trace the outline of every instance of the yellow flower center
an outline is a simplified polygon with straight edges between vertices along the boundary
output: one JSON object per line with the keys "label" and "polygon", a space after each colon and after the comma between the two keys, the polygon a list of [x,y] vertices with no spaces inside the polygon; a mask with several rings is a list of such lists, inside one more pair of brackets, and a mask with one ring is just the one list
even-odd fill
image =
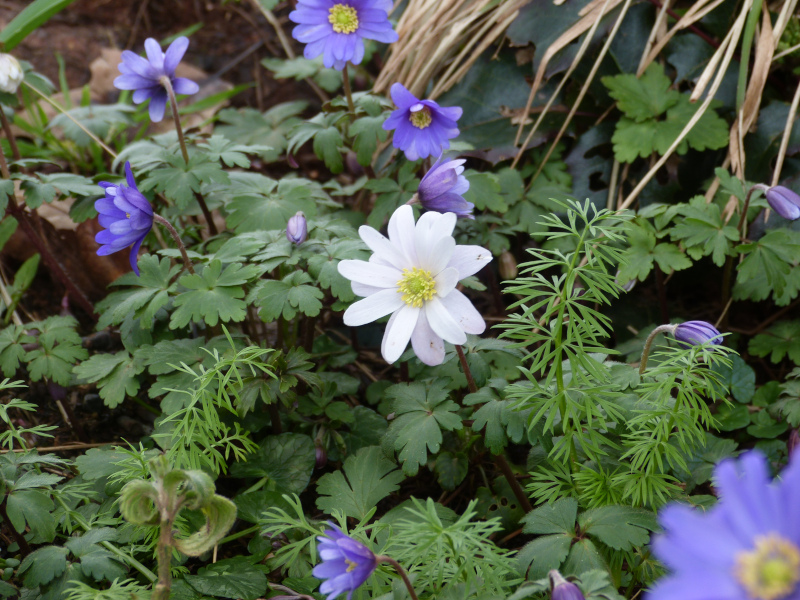
{"label": "yellow flower center", "polygon": [[127,213],[126,211],[126,218],[130,219],[131,217],[130,213]]}
{"label": "yellow flower center", "polygon": [[359,23],[358,17],[356,9],[345,4],[336,4],[329,9],[329,15],[328,19],[332,26],[334,32],[349,34],[353,33],[358,29]]}
{"label": "yellow flower center", "polygon": [[428,107],[423,107],[421,110],[411,113],[409,119],[412,125],[420,129],[423,129],[431,125],[432,119],[430,111]]}
{"label": "yellow flower center", "polygon": [[749,597],[755,600],[778,600],[795,592],[800,581],[800,549],[793,543],[773,533],[766,536],[757,537],[755,547],[752,551],[740,553],[737,557],[734,572],[735,576],[745,589]]}
{"label": "yellow flower center", "polygon": [[348,559],[345,559],[345,561],[348,565],[346,572],[351,572],[357,568],[357,563]]}
{"label": "yellow flower center", "polygon": [[403,269],[403,278],[397,282],[398,288],[398,292],[403,294],[402,299],[406,304],[418,308],[422,306],[424,302],[431,300],[436,292],[436,288],[434,279],[429,271],[414,267],[410,269]]}

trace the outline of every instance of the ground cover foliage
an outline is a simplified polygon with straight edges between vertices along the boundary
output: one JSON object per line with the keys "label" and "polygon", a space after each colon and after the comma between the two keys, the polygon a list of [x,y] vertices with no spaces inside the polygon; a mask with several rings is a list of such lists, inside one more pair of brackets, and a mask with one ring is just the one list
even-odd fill
{"label": "ground cover foliage", "polygon": [[[129,89],[113,104],[51,100],[67,81],[53,82],[22,60],[24,78],[15,93],[1,92],[4,166],[0,187],[0,247],[22,238],[35,252],[23,261],[3,254],[0,305],[0,597],[35,599],[210,598],[322,598],[336,591],[361,598],[432,600],[558,598],[554,569],[575,583],[584,597],[613,600],[644,595],[667,572],[651,544],[662,531],[658,511],[677,501],[706,511],[719,501],[711,474],[719,462],[756,448],[778,474],[800,441],[800,227],[797,221],[800,131],[796,126],[800,31],[794,3],[733,0],[657,3],[611,0],[408,1],[388,13],[396,39],[364,37],[365,55],[342,70],[324,55],[306,58],[287,18],[296,3],[256,0],[250,8],[284,53],[263,59],[263,76],[304,82],[306,95],[265,109],[221,107],[251,84],[183,102],[178,116],[206,115],[194,125],[152,133],[148,105]],[[464,176],[470,187],[449,210],[475,213],[455,222],[453,248],[485,248],[480,270],[460,271],[458,292],[488,327],[458,325],[456,346],[436,329],[429,355],[413,344],[386,363],[388,331],[405,307],[428,307],[439,283],[403,275],[404,306],[349,327],[369,284],[348,275],[389,250],[363,226],[390,234],[412,201],[419,240],[422,223],[445,224],[446,217],[420,211],[437,180],[435,151],[420,160],[384,123],[401,104],[395,83],[422,100],[434,125],[444,106],[464,109],[444,155],[467,160],[447,185]],[[96,203],[110,189],[121,195],[138,188],[151,211],[134,271],[118,276],[96,297],[81,285],[87,275],[54,253],[37,209],[68,200],[70,221],[98,232]],[[343,573],[369,566],[366,580],[348,587],[320,589],[324,543],[335,526],[352,538],[365,563],[348,557]],[[0,33],[7,52],[71,3],[67,0],[36,0]],[[96,444],[78,432],[91,396],[98,412],[125,416],[133,431],[114,431]],[[725,339],[686,339],[687,320],[713,323]],[[44,289],[56,289],[57,301],[37,302]],[[163,48],[193,31],[175,31]]]}

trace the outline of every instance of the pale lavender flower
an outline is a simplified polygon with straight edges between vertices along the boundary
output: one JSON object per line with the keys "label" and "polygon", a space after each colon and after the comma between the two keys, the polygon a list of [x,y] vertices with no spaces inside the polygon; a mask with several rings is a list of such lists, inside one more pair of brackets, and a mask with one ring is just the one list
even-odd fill
{"label": "pale lavender flower", "polygon": [[444,162],[441,156],[422,179],[418,189],[418,198],[423,208],[441,213],[452,212],[461,217],[475,218],[471,215],[475,205],[464,199],[462,195],[469,189],[469,181],[463,176],[465,159],[460,159]]}
{"label": "pale lavender flower", "polygon": [[789,220],[795,220],[800,218],[800,196],[793,191],[783,186],[774,186],[767,189],[765,193],[769,205],[782,217]]}
{"label": "pale lavender flower", "polygon": [[332,600],[344,592],[348,592],[348,600],[352,598],[353,591],[363,584],[377,567],[377,556],[363,544],[348,536],[332,523],[327,522],[331,530],[325,532],[327,537],[319,536],[319,554],[323,562],[314,567],[312,571],[313,576],[319,579],[326,579],[319,588],[320,593],[328,595],[326,600]]}
{"label": "pale lavender flower", "polygon": [[130,163],[126,161],[125,168],[127,185],[102,182],[98,183],[105,191],[105,197],[95,201],[95,208],[99,214],[99,222],[105,229],[96,234],[95,240],[102,246],[96,251],[98,255],[109,255],[132,245],[130,253],[130,265],[138,277],[139,273],[137,262],[139,249],[153,225],[153,211],[149,202],[139,191],[130,167]]}
{"label": "pale lavender flower", "polygon": [[662,509],[659,520],[665,532],[653,541],[654,553],[672,572],[657,582],[644,600],[798,600],[800,594],[800,460],[794,457],[779,479],[772,482],[767,461],[758,451],[751,451],[734,460],[724,460],[715,469],[714,482],[720,497],[718,504],[705,511],[676,503]]}
{"label": "pale lavender flower", "polygon": [[289,19],[297,24],[292,33],[293,37],[306,45],[304,55],[306,59],[312,59],[323,54],[323,63],[326,68],[343,69],[348,61],[355,65],[361,64],[365,51],[363,39],[370,39],[385,43],[397,42],[398,36],[388,19],[388,15],[393,5],[391,0],[299,0],[295,10],[289,14]]}
{"label": "pale lavender flower", "polygon": [[114,86],[122,90],[133,90],[133,103],[140,104],[150,98],[149,114],[152,121],[157,122],[162,121],[168,99],[167,92],[162,81],[163,76],[168,78],[176,94],[192,95],[199,90],[199,86],[194,82],[186,78],[175,77],[175,71],[188,48],[189,40],[185,37],[179,37],[172,42],[165,53],[155,39],[149,38],[145,41],[146,59],[130,51],[123,51],[122,56],[123,61],[118,67],[122,74],[114,80]]}
{"label": "pale lavender flower", "polygon": [[400,83],[394,83],[391,88],[392,99],[397,107],[383,124],[383,128],[388,131],[394,130],[393,145],[404,152],[407,160],[416,160],[430,156],[437,156],[450,147],[449,140],[460,134],[456,123],[464,111],[459,107],[442,107],[433,100],[419,100]]}
{"label": "pale lavender flower", "polygon": [[307,222],[303,211],[299,211],[288,220],[286,234],[288,240],[293,243],[298,245],[303,243],[307,238],[307,231],[308,233]]}

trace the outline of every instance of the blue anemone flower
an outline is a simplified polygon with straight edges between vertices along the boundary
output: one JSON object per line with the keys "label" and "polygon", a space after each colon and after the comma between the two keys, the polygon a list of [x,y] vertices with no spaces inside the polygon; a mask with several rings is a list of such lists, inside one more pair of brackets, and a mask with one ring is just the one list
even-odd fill
{"label": "blue anemone flower", "polygon": [[126,161],[125,168],[127,185],[102,182],[98,183],[105,191],[105,197],[95,201],[95,208],[99,214],[99,222],[105,229],[96,234],[95,241],[102,245],[97,251],[98,255],[109,255],[132,245],[130,253],[130,263],[134,272],[139,276],[137,261],[139,248],[153,225],[154,215],[151,205],[138,189],[130,167],[130,163]]}
{"label": "blue anemone flower", "polygon": [[133,103],[140,104],[150,98],[149,114],[152,122],[162,121],[168,99],[167,92],[161,79],[166,76],[169,80],[175,93],[190,95],[196,93],[200,87],[190,79],[175,77],[175,71],[188,48],[189,40],[185,37],[179,37],[172,42],[166,52],[162,52],[160,45],[155,39],[149,38],[145,41],[146,59],[130,51],[123,51],[122,62],[118,66],[121,73],[114,81],[114,86],[121,90],[133,90]]}
{"label": "blue anemone flower", "polygon": [[469,188],[469,181],[463,176],[465,159],[460,159],[444,162],[441,156],[423,177],[419,185],[418,192],[419,201],[423,208],[442,213],[453,212],[459,217],[475,218],[472,215],[474,204],[467,201],[462,196]]}
{"label": "blue anemone flower", "polygon": [[723,461],[716,467],[714,481],[721,500],[706,513],[682,504],[672,504],[661,511],[660,521],[665,533],[654,540],[653,547],[658,558],[667,565],[671,573],[656,583],[646,600],[799,600],[800,591],[800,460],[794,459],[782,473],[780,480],[771,481],[767,459],[756,451],[751,451],[734,460]]}
{"label": "blue anemone flower", "polygon": [[326,600],[332,600],[344,592],[348,592],[347,599],[351,600],[353,591],[365,582],[376,568],[377,564],[377,556],[363,544],[348,536],[332,523],[327,522],[331,530],[325,532],[328,537],[319,536],[319,553],[323,562],[314,567],[312,574],[319,579],[325,579],[319,590],[321,594],[328,594]]}
{"label": "blue anemone flower", "polygon": [[702,321],[687,321],[676,326],[673,334],[676,340],[685,345],[698,345],[710,342],[716,344],[722,344],[722,335],[714,326],[709,323]]}

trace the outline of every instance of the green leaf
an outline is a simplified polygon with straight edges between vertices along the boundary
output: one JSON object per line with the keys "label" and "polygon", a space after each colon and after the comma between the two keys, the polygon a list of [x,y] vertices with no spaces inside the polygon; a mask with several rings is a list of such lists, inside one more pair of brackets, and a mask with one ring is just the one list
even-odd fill
{"label": "green leaf", "polygon": [[766,276],[767,283],[776,296],[781,296],[787,284],[787,279],[800,252],[800,232],[783,229],[769,230],[758,242],[743,244],[736,248],[737,252],[745,255],[744,260],[738,265],[737,283],[742,283],[762,275]]}
{"label": "green leaf", "polygon": [[779,422],[774,419],[765,411],[761,411],[752,416],[752,424],[747,428],[747,432],[754,437],[765,439],[773,439],[787,431],[789,425],[785,422]]}
{"label": "green leaf", "polygon": [[98,581],[112,581],[123,578],[127,572],[126,565],[118,558],[109,551],[98,547],[97,549],[81,557],[80,565],[83,572]]}
{"label": "green leaf", "polygon": [[293,319],[298,312],[313,317],[318,315],[322,307],[321,299],[325,296],[323,292],[315,286],[310,285],[313,281],[309,275],[302,271],[294,271],[281,280],[271,280],[261,281],[250,294],[248,301],[254,304],[259,310],[259,316],[266,322],[270,322],[282,317],[287,320]]}
{"label": "green leaf", "polygon": [[38,208],[44,203],[50,203],[55,199],[56,191],[54,186],[42,183],[38,180],[32,177],[28,177],[21,183],[21,188],[24,192],[26,205],[32,209]]}
{"label": "green leaf", "polygon": [[732,371],[730,382],[730,387],[732,394],[737,401],[743,403],[748,403],[752,400],[755,393],[756,374],[754,369],[748,365],[740,356],[734,355],[731,360]]}
{"label": "green leaf", "polygon": [[53,509],[53,502],[45,493],[35,490],[22,490],[9,494],[6,498],[6,509],[12,525],[18,532],[24,533],[26,522],[35,536],[36,540],[51,542],[55,536],[55,520],[51,513]]}
{"label": "green leaf", "polygon": [[560,533],[574,535],[577,512],[577,501],[573,498],[562,498],[552,503],[545,504],[528,513],[522,520],[524,524],[522,532],[536,535]]}
{"label": "green leaf", "polygon": [[342,86],[341,76],[334,70],[325,68],[321,56],[316,59],[310,60],[303,57],[296,57],[292,59],[274,58],[262,59],[261,64],[271,71],[275,79],[293,78],[298,81],[312,77],[322,88],[329,92],[334,92]]}
{"label": "green leaf", "polygon": [[381,126],[388,116],[388,113],[383,113],[376,116],[361,116],[350,124],[348,131],[349,137],[354,137],[353,148],[356,152],[357,161],[362,166],[368,166],[372,163],[372,158],[378,146],[378,142],[382,142],[386,140],[388,132]]}
{"label": "green leaf", "polygon": [[68,565],[66,559],[68,552],[65,548],[53,546],[44,546],[32,552],[25,557],[19,567],[19,574],[23,574],[30,569],[24,580],[25,587],[34,588],[48,583],[63,573]]}
{"label": "green leaf", "polygon": [[435,465],[435,470],[439,483],[443,489],[451,491],[455,489],[464,479],[468,473],[469,469],[469,460],[467,454],[462,452],[453,453],[446,451],[440,453],[437,457]]}
{"label": "green leaf", "polygon": [[78,379],[89,383],[98,383],[99,394],[109,408],[115,408],[128,396],[134,397],[140,388],[140,382],[137,376],[145,369],[141,361],[134,358],[126,350],[115,354],[96,354],[73,369]]}
{"label": "green leaf", "polygon": [[73,343],[62,338],[59,344],[56,337],[51,337],[41,333],[38,338],[39,347],[32,350],[26,355],[25,359],[28,363],[29,375],[33,381],[38,381],[46,377],[59,384],[65,386],[70,385],[73,366],[77,361],[88,359],[88,352],[78,344]]}
{"label": "green leaf", "polygon": [[489,210],[500,213],[504,213],[508,210],[508,206],[504,200],[500,181],[497,175],[493,173],[482,173],[470,169],[464,172],[464,176],[468,179],[470,186],[468,191],[462,195],[469,202],[474,203],[476,208],[480,210]]}
{"label": "green leaf", "polygon": [[315,463],[316,453],[314,443],[308,435],[285,433],[284,434],[268,436],[259,445],[259,450],[248,457],[247,461],[234,463],[231,467],[231,475],[235,477],[266,477],[275,483],[278,489],[286,493],[300,493],[307,487]]}
{"label": "green leaf", "polygon": [[606,506],[588,510],[580,515],[578,522],[583,531],[611,548],[618,550],[630,551],[635,547],[641,547],[648,543],[651,531],[655,531],[659,529],[655,514],[652,510],[623,506]]}
{"label": "green leaf", "polygon": [[268,587],[266,575],[243,556],[222,560],[198,570],[197,575],[186,575],[184,578],[187,583],[198,592],[202,594],[217,597],[246,600],[256,600],[261,596],[265,595]]}
{"label": "green leaf", "polygon": [[240,167],[246,169],[250,167],[250,162],[246,155],[251,154],[259,155],[265,152],[272,150],[269,146],[241,144],[232,142],[223,135],[214,134],[204,142],[197,144],[206,150],[208,158],[215,162],[222,161],[227,167]]}
{"label": "green leaf", "polygon": [[473,415],[473,431],[479,432],[485,428],[483,435],[486,446],[495,454],[500,453],[507,444],[510,437],[514,442],[521,442],[527,429],[527,415],[525,411],[515,410],[513,401],[498,400],[493,392],[488,388],[483,388],[474,394],[468,394],[464,399],[464,405],[484,404]]}
{"label": "green leaf", "polygon": [[[8,203],[8,198],[14,194],[15,190],[15,184],[13,180],[0,180],[0,220],[3,220]],[[1,249],[5,242],[0,245],[0,249]]]}
{"label": "green leaf", "polygon": [[173,302],[176,308],[170,319],[170,329],[185,327],[189,322],[203,322],[214,327],[218,322],[241,321],[246,317],[247,305],[241,299],[246,295],[242,286],[260,274],[261,270],[257,265],[244,266],[239,263],[229,263],[222,272],[222,263],[214,259],[195,274],[186,274],[179,279],[179,284],[190,290],[178,295]]}
{"label": "green leaf", "polygon": [[42,25],[53,16],[71,4],[75,0],[34,0],[10,21],[0,33],[0,41],[3,45],[4,52],[10,52],[30,33]]}
{"label": "green leaf", "polygon": [[608,571],[608,566],[605,560],[594,544],[590,539],[580,539],[575,542],[571,548],[566,560],[561,569],[562,574],[566,576],[571,575],[580,575],[587,571],[598,569]]}
{"label": "green leaf", "polygon": [[34,338],[26,334],[23,326],[11,325],[0,331],[0,368],[6,377],[12,377],[16,372],[19,367],[21,361],[23,361],[27,352],[22,344],[33,342]]}
{"label": "green leaf", "polygon": [[227,224],[238,233],[256,231],[285,230],[288,220],[298,211],[303,211],[308,219],[317,215],[316,203],[311,182],[303,179],[282,178],[280,183],[257,173],[238,174],[234,173],[231,180],[236,184],[232,188],[233,198],[226,207],[228,212]]}
{"label": "green leaf", "polygon": [[675,271],[683,270],[691,267],[692,263],[690,259],[675,245],[670,243],[661,243],[656,245],[653,251],[653,258],[663,272],[669,274]]}
{"label": "green leaf", "polygon": [[769,327],[764,333],[760,333],[750,340],[748,347],[748,351],[755,356],[764,357],[769,355],[771,362],[779,364],[787,355],[795,364],[800,365],[800,319],[791,321],[781,321]]}
{"label": "green leaf", "polygon": [[617,107],[629,118],[636,122],[642,122],[659,116],[677,103],[681,94],[674,90],[670,90],[671,81],[664,73],[664,68],[660,63],[652,62],[640,79],[632,74],[624,74],[604,77],[600,80],[609,89],[609,95],[617,101]]}
{"label": "green leaf", "polygon": [[551,569],[558,569],[567,557],[574,539],[573,534],[559,534],[538,537],[524,546],[517,556],[518,568],[521,573],[525,573],[527,579],[534,580],[545,578]]}
{"label": "green leaf", "polygon": [[449,394],[445,383],[440,379],[427,384],[420,382],[394,385],[386,390],[385,395],[394,400],[393,408],[396,416],[389,429],[385,438],[392,448],[399,453],[398,458],[403,464],[403,470],[409,476],[416,475],[420,466],[427,462],[427,452],[438,453],[442,442],[442,430],[450,431],[462,429],[461,419],[457,413],[459,406],[448,398]]}
{"label": "green leaf", "polygon": [[681,213],[684,217],[670,232],[673,241],[682,241],[690,253],[693,247],[701,251],[691,255],[696,259],[705,256],[711,255],[714,263],[718,266],[723,266],[727,256],[734,255],[732,242],[738,242],[739,238],[738,230],[734,226],[723,223],[719,206],[713,203],[706,203],[704,196],[699,196],[692,199],[688,206],[681,207]]}
{"label": "green leaf", "polygon": [[323,475],[319,480],[317,488],[318,497],[316,501],[317,508],[331,515],[334,510],[341,510],[346,516],[362,519],[385,497],[399,488],[399,483],[405,479],[403,473],[396,469],[396,465],[384,456],[380,447],[373,446],[362,449],[345,461],[342,470]]}
{"label": "green leaf", "polygon": [[95,306],[101,315],[97,325],[98,329],[120,324],[130,315],[139,320],[140,326],[148,329],[152,328],[157,312],[166,306],[170,298],[177,288],[177,284],[171,281],[181,268],[177,265],[170,267],[170,259],[147,254],[139,258],[140,278],[133,273],[128,273],[116,280],[113,285],[131,285],[135,287],[121,291],[113,292]]}
{"label": "green leaf", "polygon": [[720,431],[732,431],[745,428],[751,424],[750,413],[747,406],[734,404],[721,406],[715,415]]}
{"label": "green leaf", "polygon": [[145,192],[153,189],[164,194],[167,198],[173,201],[178,209],[185,209],[195,198],[195,193],[200,193],[203,183],[220,183],[225,184],[229,182],[228,174],[221,167],[218,162],[213,162],[204,154],[198,152],[191,155],[187,164],[180,155],[163,153],[163,161],[172,166],[153,169],[139,185],[141,191]]}
{"label": "green leaf", "polygon": [[343,144],[343,140],[340,132],[336,127],[327,127],[316,132],[313,139],[313,149],[316,155],[325,162],[326,167],[334,174],[340,173],[343,169],[343,160],[340,148]]}

